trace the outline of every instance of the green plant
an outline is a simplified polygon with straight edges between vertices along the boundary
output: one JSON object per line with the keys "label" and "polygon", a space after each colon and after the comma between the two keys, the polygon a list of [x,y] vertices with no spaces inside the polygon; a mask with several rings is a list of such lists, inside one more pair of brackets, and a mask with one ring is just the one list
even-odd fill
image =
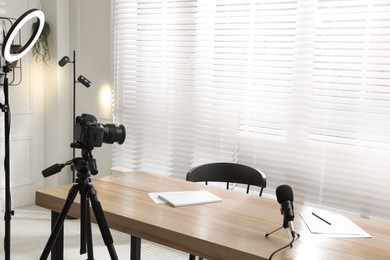
{"label": "green plant", "polygon": [[[46,65],[50,58],[50,51],[48,41],[48,37],[50,33],[50,28],[49,24],[45,21],[42,32],[32,49],[32,54],[34,58],[35,56],[36,63],[39,60],[43,61]],[[33,31],[37,30],[38,22],[34,22],[32,26]]]}

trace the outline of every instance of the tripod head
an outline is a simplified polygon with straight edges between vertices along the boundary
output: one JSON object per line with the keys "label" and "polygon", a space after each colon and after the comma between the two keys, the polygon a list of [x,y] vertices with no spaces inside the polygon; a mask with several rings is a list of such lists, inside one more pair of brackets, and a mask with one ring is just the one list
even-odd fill
{"label": "tripod head", "polygon": [[[81,151],[82,159],[86,161],[88,163],[87,167],[88,167],[92,175],[94,175],[98,174],[97,166],[96,161],[93,157],[92,153],[92,149],[93,151],[94,147],[84,145],[84,144],[78,142],[74,142],[69,145],[73,148],[77,148],[82,150]],[[79,171],[76,165],[74,163],[73,167],[75,167],[76,171],[79,172]]]}
{"label": "tripod head", "polygon": [[[92,152],[92,148],[87,148],[83,147],[81,152],[82,156],[82,158],[78,157],[61,164],[57,163],[49,167],[42,171],[42,174],[45,178],[55,174],[61,171],[65,166],[70,165],[77,171],[77,176],[79,177],[86,178],[90,176],[90,174],[95,175],[98,173],[96,161],[93,157]],[[71,146],[74,144],[72,142]]]}

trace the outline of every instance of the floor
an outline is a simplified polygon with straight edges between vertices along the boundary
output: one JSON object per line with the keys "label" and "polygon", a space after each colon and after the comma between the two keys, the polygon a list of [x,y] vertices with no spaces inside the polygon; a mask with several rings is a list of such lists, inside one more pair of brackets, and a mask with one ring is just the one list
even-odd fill
{"label": "floor", "polygon": [[[11,260],[39,259],[50,235],[50,211],[33,205],[14,209],[16,214],[12,217],[11,226]],[[142,243],[141,260],[183,260],[188,259],[188,254],[183,252],[164,247],[142,239]],[[79,243],[80,238],[79,225],[79,220],[69,220],[67,219],[64,224],[65,228],[65,246],[64,259],[87,259],[87,254],[79,255],[80,248]],[[129,259],[130,253],[130,236],[117,231],[111,230],[111,234],[114,240],[114,246],[119,259]],[[110,259],[107,249],[101,237],[99,229],[97,225],[93,225],[93,240],[95,260],[105,260]],[[3,241],[4,235],[4,221],[0,227],[0,240]],[[2,245],[0,248],[0,259],[5,254]]]}

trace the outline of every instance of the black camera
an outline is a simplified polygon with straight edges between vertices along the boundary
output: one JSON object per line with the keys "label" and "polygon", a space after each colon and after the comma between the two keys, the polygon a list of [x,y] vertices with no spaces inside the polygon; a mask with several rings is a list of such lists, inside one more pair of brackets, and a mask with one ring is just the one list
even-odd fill
{"label": "black camera", "polygon": [[76,119],[74,129],[74,140],[78,143],[84,147],[101,147],[103,143],[113,144],[115,142],[121,144],[125,141],[126,135],[125,127],[122,125],[117,126],[113,124],[102,124],[98,123],[96,117],[92,115],[86,114],[82,114],[81,116],[77,116]]}

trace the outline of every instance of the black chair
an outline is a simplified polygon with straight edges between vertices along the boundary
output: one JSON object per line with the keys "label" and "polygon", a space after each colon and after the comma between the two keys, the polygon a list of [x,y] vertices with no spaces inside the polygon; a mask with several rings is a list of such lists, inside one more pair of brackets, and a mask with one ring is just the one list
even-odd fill
{"label": "black chair", "polygon": [[[258,170],[249,166],[244,165],[235,163],[217,162],[219,163],[211,163],[198,166],[193,168],[187,173],[186,180],[194,182],[205,182],[207,186],[208,182],[226,182],[226,189],[229,189],[229,184],[232,183],[243,184],[247,185],[246,193],[249,193],[250,186],[255,186],[260,187],[259,196],[261,196],[264,188],[266,187],[266,178],[265,174]],[[194,255],[190,255],[189,260],[195,260],[196,258]],[[199,260],[204,259],[199,257]]]}

